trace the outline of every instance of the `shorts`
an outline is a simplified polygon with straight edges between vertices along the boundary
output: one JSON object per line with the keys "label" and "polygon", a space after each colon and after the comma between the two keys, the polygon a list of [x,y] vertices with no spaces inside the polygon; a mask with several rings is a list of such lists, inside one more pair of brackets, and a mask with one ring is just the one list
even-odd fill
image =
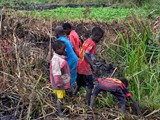
{"label": "shorts", "polygon": [[111,94],[115,96],[118,100],[120,104],[121,105],[126,104],[126,98],[122,90],[120,88],[118,89],[114,92],[110,92]]}
{"label": "shorts", "polygon": [[53,90],[53,93],[56,94],[58,99],[63,99],[64,98],[66,94],[65,90]]}
{"label": "shorts", "polygon": [[93,80],[93,76],[91,75],[87,75],[77,74],[77,78],[76,83],[77,81],[77,86],[81,87],[81,86],[85,87],[86,86],[90,89],[92,89],[94,87]]}

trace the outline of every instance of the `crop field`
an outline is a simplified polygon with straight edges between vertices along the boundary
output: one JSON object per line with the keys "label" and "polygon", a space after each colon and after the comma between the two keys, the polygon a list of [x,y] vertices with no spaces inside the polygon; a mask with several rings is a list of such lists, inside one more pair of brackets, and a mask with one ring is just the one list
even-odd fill
{"label": "crop field", "polygon": [[[124,0],[94,0],[90,1],[86,0],[33,0],[0,0],[1,11],[0,20],[0,100],[0,120],[53,120],[65,119],[70,120],[74,119],[77,120],[114,120],[112,119],[121,120],[160,120],[160,35],[160,0],[144,0],[139,3],[138,0],[134,0],[127,2]],[[128,88],[133,97],[138,101],[141,109],[141,113],[138,117],[135,114],[132,103],[128,102],[126,109],[126,115],[121,114],[118,108],[118,101],[113,98],[109,93],[105,99],[100,94],[95,102],[93,110],[92,112],[85,103],[85,97],[86,89],[82,88],[76,96],[69,97],[67,96],[62,102],[62,108],[65,118],[60,118],[57,113],[56,106],[49,79],[49,75],[46,66],[49,61],[47,57],[49,48],[50,41],[56,39],[54,32],[54,28],[59,25],[61,25],[65,22],[70,22],[80,37],[84,40],[90,37],[90,31],[93,26],[100,26],[105,32],[103,39],[97,46],[95,58],[102,64],[97,73],[95,73],[95,84],[96,82],[96,76],[104,77],[105,71],[103,67],[113,64],[114,70],[107,73],[107,77],[124,77],[129,80],[129,84]],[[68,7],[57,7],[56,9],[24,10],[18,8],[33,4],[39,4],[43,5],[52,3],[57,4],[66,4],[70,3],[79,4],[91,3],[100,4],[113,4],[108,7],[88,7],[90,6],[72,8]]]}
{"label": "crop field", "polygon": [[[43,18],[50,19],[67,20],[71,20],[75,21],[82,20],[103,21],[120,20],[124,18],[125,18],[131,14],[131,10],[127,9],[123,9],[105,8],[88,8],[90,9],[82,8],[58,8],[54,10],[35,11],[27,12],[28,16],[33,16],[35,18],[45,19]],[[20,15],[22,16],[26,16],[26,14],[25,12],[21,12]]]}

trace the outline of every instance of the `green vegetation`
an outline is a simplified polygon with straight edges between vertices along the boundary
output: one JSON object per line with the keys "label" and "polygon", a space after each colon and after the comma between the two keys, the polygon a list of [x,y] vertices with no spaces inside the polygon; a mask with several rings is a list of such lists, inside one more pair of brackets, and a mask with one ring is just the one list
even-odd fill
{"label": "green vegetation", "polygon": [[39,11],[41,10],[27,11],[21,11],[20,14],[22,16],[31,16],[35,18],[44,19],[64,20],[82,20],[101,21],[106,22],[114,20],[121,20],[127,17],[132,15],[132,13],[134,13],[138,15],[140,17],[147,18],[150,14],[150,18],[156,18],[159,14],[159,13],[158,9],[147,9],[148,6],[142,6],[144,7],[136,8],[114,8],[110,7],[106,8],[92,8],[94,7],[88,8],[66,8],[62,7],[55,9],[49,10],[45,10]]}
{"label": "green vegetation", "polygon": [[128,16],[131,12],[131,10],[127,8],[116,9],[112,8],[92,8],[88,9],[82,8],[61,8],[63,7],[52,10],[36,11],[32,11],[25,13],[27,12],[21,12],[20,15],[24,16],[29,15],[27,16],[32,16],[36,18],[56,19],[59,20],[96,20],[101,21],[116,20],[123,19]]}
{"label": "green vegetation", "polygon": [[106,3],[111,1],[109,0],[91,0],[93,1],[87,0],[11,0],[13,1],[9,0],[0,0],[0,3],[3,4],[8,4],[8,6],[10,2],[10,6],[12,3],[12,5],[16,5],[17,3],[26,4],[30,4],[31,3],[35,4],[39,4],[54,3],[74,3],[78,4],[83,3]]}
{"label": "green vegetation", "polygon": [[[31,0],[0,0],[1,5],[2,4],[15,5],[18,3],[23,4],[28,4],[32,3],[35,4],[39,4],[54,3],[63,3],[61,4],[65,3],[63,4],[70,3],[78,4],[91,3],[115,3],[119,2],[124,3],[122,2],[126,3],[126,0],[33,0],[35,1]],[[152,0],[130,0],[129,2],[139,5],[143,5],[141,4],[149,2],[151,1],[152,3]]]}
{"label": "green vegetation", "polygon": [[[160,108],[160,78],[159,80],[160,72],[160,66],[159,68],[160,60],[160,32],[155,35],[153,34],[149,25],[152,24],[146,19],[153,19],[160,15],[160,0],[133,0],[127,3],[121,4],[116,4],[112,7],[104,8],[65,8],[61,7],[56,9],[51,10],[47,10],[21,11],[17,12],[20,16],[27,17],[31,17],[40,19],[57,20],[67,20],[76,21],[78,20],[110,22],[114,20],[121,20],[133,15],[134,12],[138,18],[134,16],[131,22],[130,22],[126,25],[129,30],[130,31],[124,34],[116,30],[119,40],[106,46],[110,48],[105,51],[104,59],[110,59],[114,64],[118,65],[122,68],[123,72],[123,77],[127,77],[129,80],[130,86],[129,84],[129,89],[136,98],[142,107],[143,108],[147,107],[153,110]],[[21,0],[21,6],[22,5],[33,3],[39,4],[50,3],[58,2],[58,0],[37,0],[33,1],[29,0]],[[103,99],[100,95],[100,99],[97,99],[97,104],[95,105],[102,107],[112,105],[109,103],[113,103],[113,102],[110,96],[109,99]],[[6,5],[11,6],[15,6],[19,7],[20,3],[16,2],[10,2],[10,0],[0,0],[1,5],[5,3]],[[88,0],[76,1],[72,0],[66,1],[68,0],[62,0],[58,3],[88,3]],[[93,0],[94,3],[106,3],[112,0]],[[142,6],[136,7],[135,3],[136,3]],[[138,20],[140,17],[145,19]],[[39,76],[39,74],[36,75]]]}
{"label": "green vegetation", "polygon": [[[27,12],[25,11],[21,11],[20,14],[22,16],[31,16],[35,18],[46,19],[66,20],[95,20],[102,21],[106,22],[114,20],[120,20],[125,18],[131,15],[131,13],[134,13],[140,16],[140,17],[144,17],[147,18],[147,17],[151,18],[155,18],[159,15],[160,11],[160,1],[156,0],[151,1],[149,0],[143,0],[143,4],[144,3],[141,7],[138,7],[134,4],[138,3],[139,0],[133,0],[128,2],[120,3],[116,3],[117,2],[121,2],[118,0],[114,0],[114,4],[115,3],[112,7],[106,8],[92,8],[94,7],[88,8],[63,8],[63,7],[55,9],[49,10],[41,10],[43,11],[35,10]],[[1,5],[5,4],[6,6],[21,7],[31,3],[37,4],[54,3],[77,3],[75,4],[84,3],[89,3],[89,1],[87,0],[80,1],[68,0],[63,0],[59,1],[55,0],[37,0],[33,1],[29,0],[20,0],[22,1],[16,0],[12,1],[8,0],[1,0]],[[111,3],[111,0],[93,0],[92,3]],[[123,2],[123,1],[124,0],[120,1]],[[152,5],[151,3],[152,1]]]}
{"label": "green vegetation", "polygon": [[140,17],[147,18],[147,17],[152,19],[156,18],[159,14],[160,12],[160,8],[157,6],[160,6],[160,2],[157,2],[157,4],[153,4],[153,6],[147,5],[147,4],[141,7],[136,7],[132,8],[128,7],[119,7],[113,8],[114,6],[113,7],[103,8],[92,8],[94,7],[88,8],[67,8],[61,7],[56,9],[39,11],[39,10],[24,12],[22,11],[20,12],[22,16],[31,16],[35,18],[46,19],[66,20],[95,20],[102,21],[106,22],[114,20],[120,20],[132,15],[132,13],[134,13],[138,15]]}
{"label": "green vegetation", "polygon": [[109,48],[106,52],[107,59],[110,55],[110,57],[115,64],[117,64],[120,62],[124,70],[123,72],[123,76],[127,77],[130,81],[130,89],[133,96],[136,96],[142,106],[148,107],[151,109],[159,108],[160,106],[160,97],[159,93],[160,89],[160,82],[159,78],[160,72],[159,66],[160,60],[160,51],[159,42],[158,40],[160,39],[159,34],[155,35],[159,37],[155,37],[152,33],[150,28],[148,22],[140,22],[139,20],[135,19],[134,18],[136,25],[131,25],[131,23],[128,23],[128,27],[130,31],[124,35],[121,33],[117,31],[117,33],[119,37],[119,41],[116,43],[112,43]]}

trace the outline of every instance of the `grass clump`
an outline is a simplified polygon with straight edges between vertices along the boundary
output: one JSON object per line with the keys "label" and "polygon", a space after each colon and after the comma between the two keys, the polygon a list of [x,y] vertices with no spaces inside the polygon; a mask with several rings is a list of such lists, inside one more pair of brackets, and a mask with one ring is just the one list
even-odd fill
{"label": "grass clump", "polygon": [[121,32],[117,31],[117,33],[119,37],[119,41],[116,43],[112,43],[106,54],[112,58],[116,64],[121,64],[123,69],[124,69],[123,73],[123,77],[127,77],[130,81],[128,82],[130,83],[129,88],[130,89],[132,94],[137,98],[140,103],[142,107],[147,106],[153,109],[159,108],[160,106],[159,101],[160,101],[159,97],[160,99],[159,93],[160,89],[159,85],[160,85],[159,77],[160,71],[159,67],[160,59],[160,49],[159,45],[155,39],[156,38],[152,33],[151,29],[148,22],[144,21],[141,21],[136,18],[135,17],[133,22],[128,22],[127,26],[129,30],[129,32],[122,34]]}

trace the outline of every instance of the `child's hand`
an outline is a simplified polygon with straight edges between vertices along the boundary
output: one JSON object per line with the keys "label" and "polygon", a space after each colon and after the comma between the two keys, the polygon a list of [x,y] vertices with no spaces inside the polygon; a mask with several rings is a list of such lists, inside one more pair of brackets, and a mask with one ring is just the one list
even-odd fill
{"label": "child's hand", "polygon": [[57,86],[58,89],[64,89],[64,86]]}
{"label": "child's hand", "polygon": [[68,89],[67,88],[66,93],[69,97],[72,97],[73,93],[72,89]]}
{"label": "child's hand", "polygon": [[95,72],[96,74],[97,69],[95,65],[92,65],[91,68],[94,74]]}
{"label": "child's hand", "polygon": [[106,92],[102,92],[102,95],[104,98],[107,97],[107,93]]}
{"label": "child's hand", "polygon": [[89,107],[89,108],[92,112],[93,108],[90,106]]}

